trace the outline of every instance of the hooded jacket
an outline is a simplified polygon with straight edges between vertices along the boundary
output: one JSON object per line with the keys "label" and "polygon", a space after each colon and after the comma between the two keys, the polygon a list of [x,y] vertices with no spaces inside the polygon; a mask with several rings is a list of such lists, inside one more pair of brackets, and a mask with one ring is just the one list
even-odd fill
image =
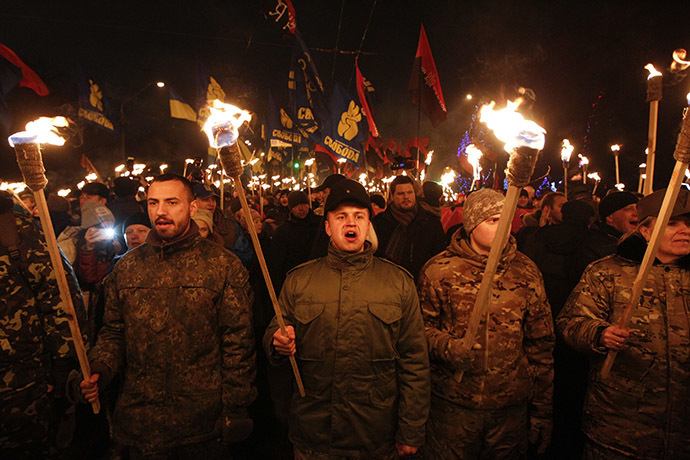
{"label": "hooded jacket", "polygon": [[[420,273],[418,289],[430,354],[432,382],[432,395],[468,409],[498,409],[528,403],[532,417],[551,419],[554,333],[551,314],[539,270],[531,260],[516,250],[515,240],[512,236],[500,259],[492,289],[492,302],[486,317],[481,320],[475,342],[466,356],[459,356],[457,350],[466,331],[487,261],[487,256],[478,254],[471,246],[463,227],[455,233],[449,248],[428,261]],[[459,384],[454,376],[457,371],[464,371],[463,379]]]}
{"label": "hooded jacket", "polygon": [[[289,272],[280,295],[280,303],[286,324],[294,326],[296,337],[296,356],[307,396],[301,397],[295,392],[290,411],[290,439],[298,447],[338,456],[380,458],[394,451],[394,442],[419,447],[423,443],[429,404],[429,362],[421,315],[412,277],[393,263],[373,256],[374,248],[367,243],[364,252],[351,254],[338,251],[331,245],[327,256],[301,265]],[[272,345],[272,338],[278,327],[275,317],[264,335],[264,346],[270,358],[275,361],[279,356]]]}
{"label": "hooded jacket", "polygon": [[99,382],[106,383],[114,373],[124,370],[124,385],[113,416],[113,438],[124,445],[136,447],[148,452],[199,442],[218,436],[223,422],[243,415],[257,394],[253,383],[255,375],[254,344],[251,322],[251,292],[246,271],[235,256],[199,235],[197,226],[193,221],[187,233],[174,242],[164,243],[153,230],[148,235],[146,243],[125,254],[104,281],[106,301],[104,323],[96,344],[89,356],[93,372],[101,374]]}
{"label": "hooded jacket", "polygon": [[690,438],[688,431],[690,420],[690,256],[685,256],[676,263],[666,264],[656,261],[643,289],[640,303],[632,309],[628,327],[633,330],[624,348],[618,353],[607,379],[601,377],[601,368],[608,350],[600,345],[600,335],[606,327],[617,324],[625,307],[629,302],[633,283],[648,244],[641,235],[633,233],[618,245],[616,254],[597,261],[587,268],[557,319],[558,330],[569,345],[590,354],[590,380],[583,416],[583,431],[596,444],[636,458],[671,459],[690,458]]}

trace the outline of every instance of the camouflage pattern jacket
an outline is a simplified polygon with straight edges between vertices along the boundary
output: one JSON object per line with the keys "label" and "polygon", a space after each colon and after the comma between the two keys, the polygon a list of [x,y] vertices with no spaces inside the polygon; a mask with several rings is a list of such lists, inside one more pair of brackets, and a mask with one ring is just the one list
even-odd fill
{"label": "camouflage pattern jacket", "polygon": [[[0,401],[18,392],[29,393],[31,389],[40,387],[39,392],[45,393],[47,384],[55,385],[59,397],[64,390],[67,374],[78,365],[66,314],[61,300],[56,277],[52,267],[44,235],[32,218],[18,213],[13,214],[20,240],[17,246],[19,259],[14,261],[7,247],[0,245],[0,334]],[[63,260],[74,307],[84,340],[88,344],[86,318],[82,297],[71,266]]]}
{"label": "camouflage pattern jacket", "polygon": [[[291,407],[290,438],[297,447],[331,455],[350,457],[383,458],[394,450],[395,441],[417,447],[423,444],[429,404],[429,363],[422,319],[412,277],[395,264],[373,256],[374,249],[367,243],[365,251],[355,254],[342,253],[330,246],[328,256],[302,264],[289,272],[280,295],[280,304],[285,316],[286,324],[294,326],[296,335],[296,356],[306,392],[305,398],[295,392]],[[275,317],[264,335],[264,345],[270,358],[275,361],[279,356],[272,346],[272,337],[278,327]]]}
{"label": "camouflage pattern jacket", "polygon": [[591,354],[590,381],[583,416],[583,428],[587,436],[598,444],[636,458],[673,459],[690,457],[690,437],[688,431],[690,418],[690,255],[675,264],[655,263],[643,290],[640,304],[632,310],[628,327],[634,331],[623,349],[618,353],[608,378],[602,379],[600,370],[608,351],[600,345],[600,333],[607,327],[618,322],[625,307],[629,302],[633,284],[647,245],[642,237],[634,234],[619,244],[617,253],[595,262],[588,267],[557,319],[558,329],[568,344]]}
{"label": "camouflage pattern jacket", "polygon": [[251,321],[251,292],[246,271],[236,257],[219,246],[199,236],[196,224],[192,222],[190,230],[176,242],[162,243],[154,230],[148,234],[147,243],[125,254],[104,281],[106,302],[103,328],[90,355],[94,372],[100,372],[103,381],[123,367],[124,385],[113,416],[113,437],[122,444],[152,451],[198,442],[217,436],[222,424],[244,412],[257,394],[254,386],[255,368],[254,342]]}
{"label": "camouflage pattern jacket", "polygon": [[[501,257],[492,288],[492,301],[485,318],[481,320],[476,340],[467,356],[460,356],[457,350],[466,330],[486,264],[487,256],[478,254],[471,246],[464,229],[460,228],[454,235],[450,244],[446,250],[429,260],[420,273],[418,289],[431,360],[432,380],[432,395],[469,409],[495,409],[528,403],[531,416],[546,419],[551,418],[553,386],[553,349],[555,340],[551,313],[540,272],[531,260],[517,251],[515,241],[512,236]],[[453,376],[459,371],[465,371],[460,384]]]}

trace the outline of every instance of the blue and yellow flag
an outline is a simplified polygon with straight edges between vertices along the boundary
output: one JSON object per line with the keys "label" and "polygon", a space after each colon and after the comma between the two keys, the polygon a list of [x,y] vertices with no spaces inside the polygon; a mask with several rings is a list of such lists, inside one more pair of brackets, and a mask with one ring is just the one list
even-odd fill
{"label": "blue and yellow flag", "polygon": [[226,94],[218,82],[214,79],[203,65],[197,62],[197,99],[196,103],[197,113],[197,121],[199,125],[203,127],[210,113],[208,105],[217,99],[225,103]]}
{"label": "blue and yellow flag", "polygon": [[92,79],[87,76],[83,69],[78,68],[79,78],[79,103],[78,116],[92,123],[101,128],[110,132],[114,132],[114,125],[105,114],[105,104],[100,86]]}
{"label": "blue and yellow flag", "polygon": [[363,114],[357,99],[352,96],[336,81],[330,101],[330,115],[323,128],[323,138],[321,142],[328,150],[338,157],[344,158],[355,166],[361,162],[363,135],[366,129],[363,122]]}
{"label": "blue and yellow flag", "polygon": [[317,143],[321,138],[320,128],[328,117],[328,110],[323,90],[323,86],[315,66],[300,33],[297,29],[294,37],[295,41],[288,83],[290,106],[291,111],[296,115],[296,125]]}
{"label": "blue and yellow flag", "polygon": [[267,149],[271,147],[287,147],[300,146],[304,140],[302,134],[287,111],[276,104],[271,93],[269,93],[268,102],[268,111],[265,124],[266,130]]}
{"label": "blue and yellow flag", "polygon": [[195,110],[181,98],[181,96],[171,87],[169,87],[170,98],[169,102],[170,106],[170,114],[172,118],[176,118],[188,120],[193,122],[197,122],[197,114]]}

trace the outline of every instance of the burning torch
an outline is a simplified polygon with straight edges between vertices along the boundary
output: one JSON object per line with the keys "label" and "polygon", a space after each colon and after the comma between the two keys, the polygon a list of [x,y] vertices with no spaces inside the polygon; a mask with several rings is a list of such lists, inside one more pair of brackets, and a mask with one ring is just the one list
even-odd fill
{"label": "burning torch", "polygon": [[[63,117],[50,118],[42,117],[27,124],[26,131],[15,133],[8,138],[10,146],[14,147],[18,164],[26,184],[32,191],[36,202],[50,257],[51,262],[56,278],[61,298],[83,378],[88,381],[91,376],[91,371],[74,307],[61,256],[57,243],[44,192],[47,181],[40,148],[41,144],[63,145],[65,140],[57,134],[57,128],[69,126],[67,120]],[[99,413],[101,403],[97,400],[91,403],[94,413]]]}
{"label": "burning torch", "polygon": [[[644,186],[644,195],[650,195],[653,191],[653,185],[655,162],[655,155],[657,131],[658,110],[659,102],[662,97],[662,74],[656,70],[653,64],[649,63],[645,67],[649,72],[647,88],[647,100],[650,104],[650,109],[648,133],[648,150],[646,163],[647,167],[646,178]],[[617,183],[621,182],[617,178]]]}
{"label": "burning torch", "polygon": [[[210,114],[203,128],[209,139],[210,146],[217,149],[221,167],[229,176],[233,177],[237,193],[241,204],[256,253],[273,306],[282,335],[287,336],[284,319],[279,305],[253,221],[240,178],[243,172],[240,152],[237,142],[239,136],[238,129],[244,122],[251,119],[249,113],[232,105],[215,100],[210,108]],[[301,396],[305,396],[305,392],[294,355],[289,358],[299,391]]]}
{"label": "burning torch", "polygon": [[[477,296],[461,346],[463,352],[468,352],[474,343],[481,318],[485,316],[489,305],[491,288],[501,255],[510,235],[510,230],[521,189],[528,184],[534,171],[539,151],[545,146],[545,130],[532,121],[526,120],[516,110],[519,104],[509,101],[507,108],[500,110],[494,110],[494,102],[481,108],[480,113],[480,121],[486,124],[494,133],[497,138],[505,143],[504,149],[510,153],[506,174],[509,184],[493,243],[490,250]],[[459,372],[454,376],[459,383],[462,379],[463,372]]]}
{"label": "burning torch", "polygon": [[568,139],[563,139],[562,143],[561,158],[563,164],[564,174],[564,192],[567,200],[568,194],[568,169],[570,158],[574,149],[574,147]]}
{"label": "burning torch", "polygon": [[579,155],[582,171],[582,178],[583,184],[586,184],[587,175],[587,171],[589,163],[589,161],[587,157],[580,154]]}
{"label": "burning torch", "polygon": [[473,169],[473,179],[468,193],[472,191],[476,182],[478,189],[481,178],[480,174],[482,169],[479,161],[482,155],[482,151],[473,144],[469,144],[466,148],[467,159]]}
{"label": "burning torch", "polygon": [[616,144],[610,146],[612,152],[614,153],[615,161],[616,185],[621,183],[620,179],[619,166],[619,159],[620,145]]}
{"label": "burning torch", "polygon": [[[655,224],[636,278],[633,284],[629,302],[626,306],[621,315],[618,326],[626,330],[632,308],[638,305],[641,295],[654,261],[664,233],[676,201],[690,161],[690,117],[688,117],[688,108],[686,107],[683,113],[683,124],[677,140],[674,156],[676,163],[671,177]],[[601,369],[602,378],[607,378],[617,354],[615,350],[609,350],[607,357]],[[648,182],[651,182],[651,176],[648,176]]]}

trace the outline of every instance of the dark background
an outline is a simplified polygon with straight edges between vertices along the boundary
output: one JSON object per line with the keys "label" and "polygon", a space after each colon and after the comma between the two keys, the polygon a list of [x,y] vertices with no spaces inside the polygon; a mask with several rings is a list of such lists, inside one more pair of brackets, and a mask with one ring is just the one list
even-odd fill
{"label": "dark background", "polygon": [[[551,166],[553,180],[561,180],[560,143],[566,137],[591,160],[589,171],[598,171],[603,179],[601,191],[615,183],[614,163],[609,144],[621,143],[621,177],[631,191],[637,188],[638,164],[644,161],[649,112],[646,96],[646,64],[652,62],[664,75],[664,99],[660,102],[655,189],[665,186],[673,166],[672,156],[690,83],[668,73],[674,48],[690,47],[688,3],[621,1],[538,2],[498,1],[293,0],[298,26],[317,66],[328,96],[334,80],[354,91],[354,54],[326,52],[336,48],[354,52],[361,47],[360,68],[377,90],[376,120],[385,143],[391,136],[404,141],[417,135],[417,110],[406,91],[422,21],[425,25],[450,117],[435,130],[422,114],[420,136],[432,138],[428,148],[436,150],[429,177],[437,180],[446,165],[459,171],[455,154],[478,104],[515,98],[519,87],[529,88],[537,95],[530,115],[547,130],[547,141],[536,171],[542,174]],[[76,68],[80,65],[101,86],[111,120],[118,125],[120,104],[154,81],[162,79],[191,104],[195,99],[195,62],[202,63],[227,92],[226,101],[255,112],[253,127],[258,128],[264,114],[269,89],[280,103],[287,101],[287,78],[292,47],[290,38],[263,16],[261,1],[197,1],[153,2],[2,2],[0,42],[11,48],[44,79],[52,94],[42,98],[26,88],[16,88],[6,100],[14,118],[11,132],[22,131],[25,123],[39,116],[64,114],[78,103]],[[206,155],[206,140],[195,123],[169,118],[168,90],[151,86],[126,103],[126,149],[138,162],[171,163],[170,170],[180,172],[185,157]],[[87,174],[79,166],[80,155],[86,152],[103,176],[113,175],[113,167],[123,162],[119,136],[82,122],[65,148],[45,148],[46,168],[55,187],[68,185]],[[3,141],[0,148],[0,177],[6,180],[20,179],[12,149]]]}

